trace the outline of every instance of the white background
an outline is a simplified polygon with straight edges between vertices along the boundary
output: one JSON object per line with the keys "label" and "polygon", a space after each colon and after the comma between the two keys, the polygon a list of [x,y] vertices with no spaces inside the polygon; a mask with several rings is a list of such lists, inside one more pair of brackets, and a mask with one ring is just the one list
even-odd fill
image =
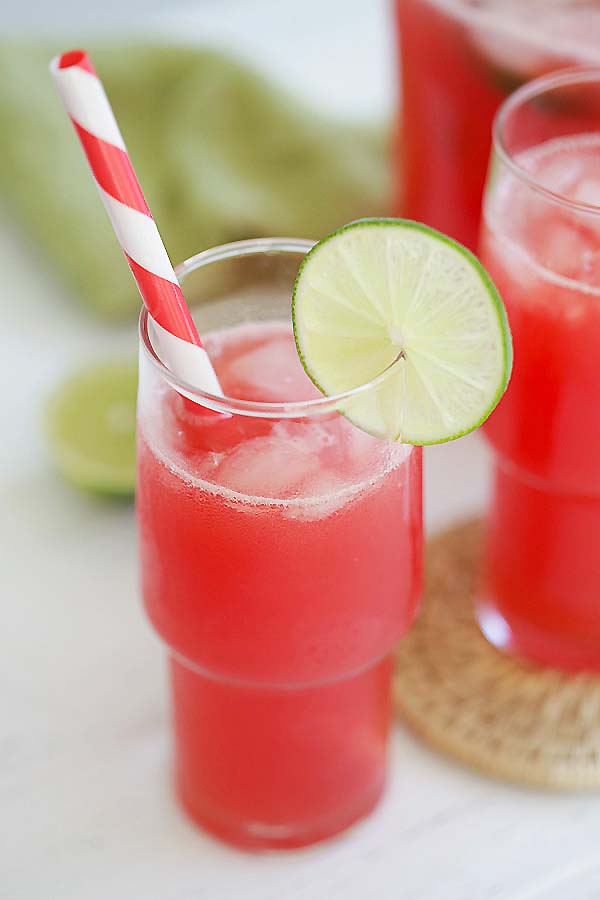
{"label": "white background", "polygon": [[[399,726],[393,737],[390,787],[384,803],[369,820],[338,840],[295,854],[252,856],[236,853],[200,833],[181,814],[171,794],[166,683],[162,652],[142,614],[138,598],[133,513],[129,506],[104,505],[75,493],[55,479],[45,458],[39,425],[44,395],[73,364],[135,347],[133,328],[115,336],[76,311],[5,222],[0,231],[0,270],[3,274],[0,362],[3,388],[0,451],[0,574],[2,590],[0,641],[0,897],[6,900],[320,900],[596,900],[600,897],[600,803],[597,797],[557,795],[513,787],[488,780],[430,752]],[[393,104],[389,27],[385,2],[328,0],[296,2],[205,0],[167,14],[170,4],[103,2],[95,14],[102,25],[114,24],[117,9],[125,29],[144,11],[144,27],[233,47],[300,95],[331,112],[374,119],[390,111]],[[433,528],[483,506],[487,481],[487,455],[477,436],[427,453],[427,523]],[[23,2],[5,8],[4,28],[29,28],[32,14],[42,31],[72,26],[78,34],[89,12],[82,0],[55,4]]]}

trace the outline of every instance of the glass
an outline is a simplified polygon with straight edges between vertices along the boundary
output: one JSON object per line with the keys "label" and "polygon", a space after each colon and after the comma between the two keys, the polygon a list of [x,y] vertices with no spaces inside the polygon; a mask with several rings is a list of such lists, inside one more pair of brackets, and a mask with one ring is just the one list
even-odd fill
{"label": "glass", "polygon": [[495,481],[490,513],[485,579],[479,615],[483,631],[494,644],[528,658],[563,669],[600,669],[600,364],[600,69],[571,69],[535,81],[517,91],[500,110],[494,126],[494,145],[484,207],[480,254],[505,302],[514,338],[514,367],[507,393],[484,428],[495,453]]}
{"label": "glass", "polygon": [[[198,823],[227,841],[247,847],[294,847],[328,837],[366,815],[377,802],[385,785],[393,649],[414,618],[421,585],[421,449],[378,440],[360,432],[336,411],[341,398],[323,398],[308,380],[298,361],[291,330],[290,303],[293,280],[310,241],[265,239],[235,243],[196,255],[177,270],[226,394],[218,399],[177,380],[156,355],[149,340],[147,314],[142,312],[138,425],[138,510],[143,597],[147,612],[169,653],[174,713],[177,792],[185,808]],[[362,396],[376,381],[344,396]]]}
{"label": "glass", "polygon": [[556,69],[580,63],[600,63],[600,6],[596,0],[394,0],[401,53],[402,115],[404,126],[399,128],[396,144],[397,173],[395,212],[438,228],[471,248],[476,248],[493,117],[502,101],[520,84]]}

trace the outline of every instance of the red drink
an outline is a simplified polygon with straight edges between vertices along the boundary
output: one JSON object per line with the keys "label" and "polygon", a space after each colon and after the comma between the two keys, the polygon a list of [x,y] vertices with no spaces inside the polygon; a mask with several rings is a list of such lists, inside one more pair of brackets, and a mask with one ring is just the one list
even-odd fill
{"label": "red drink", "polygon": [[[251,847],[287,847],[309,843],[339,831],[367,813],[377,801],[384,786],[390,710],[391,651],[414,617],[420,584],[421,506],[421,451],[376,440],[352,427],[316,390],[300,366],[289,325],[274,321],[236,325],[204,336],[225,394],[246,402],[245,415],[215,416],[175,392],[142,355],[139,425],[139,478],[138,497],[144,601],[152,622],[170,650],[174,704],[178,793],[195,820],[227,840]],[[293,401],[300,416],[286,417],[285,404]],[[289,306],[289,285],[280,298]],[[243,302],[229,308],[244,311]]]}
{"label": "red drink", "polygon": [[[530,97],[512,99],[499,120],[497,137],[504,151],[496,157],[485,212],[480,254],[505,302],[513,334],[514,368],[509,390],[484,429],[497,454],[494,498],[490,514],[485,596],[480,613],[483,629],[493,642],[538,661],[569,669],[600,668],[600,364],[600,72],[589,75],[556,76],[529,87]],[[596,125],[596,132],[578,134],[577,123],[588,129]],[[571,87],[559,88],[563,80],[571,78]]]}
{"label": "red drink", "polygon": [[402,112],[402,131],[398,133],[396,153],[403,181],[397,183],[396,212],[435,227],[474,249],[477,242],[482,197],[490,147],[492,121],[499,105],[515,87],[535,76],[578,62],[600,62],[600,10],[595,0],[549,2],[541,0],[395,0],[401,52]]}

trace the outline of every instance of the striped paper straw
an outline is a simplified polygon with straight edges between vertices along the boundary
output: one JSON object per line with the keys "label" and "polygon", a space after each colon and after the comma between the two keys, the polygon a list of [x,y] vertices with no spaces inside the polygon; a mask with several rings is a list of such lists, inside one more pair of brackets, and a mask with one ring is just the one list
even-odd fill
{"label": "striped paper straw", "polygon": [[222,391],[207,352],[203,347],[168,255],[137,179],[118,126],[104,89],[87,54],[81,50],[74,50],[56,57],[50,64],[50,69],[64,105],[81,143],[102,200],[150,316],[152,343],[157,354],[178,377],[211,393],[222,395]]}

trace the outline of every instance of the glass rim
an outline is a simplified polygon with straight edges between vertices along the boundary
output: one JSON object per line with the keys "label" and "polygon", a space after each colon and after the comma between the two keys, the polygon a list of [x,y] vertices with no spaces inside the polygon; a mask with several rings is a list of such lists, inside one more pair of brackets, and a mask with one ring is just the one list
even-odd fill
{"label": "glass rim", "polygon": [[[382,383],[400,362],[399,357],[372,379],[349,390],[338,394],[302,401],[285,401],[271,402],[247,400],[214,394],[203,390],[180,378],[166,366],[154,349],[150,337],[148,327],[149,312],[142,306],[139,319],[139,338],[146,358],[163,379],[174,389],[205,407],[220,412],[264,418],[297,418],[337,411],[341,403],[372,390]],[[189,274],[211,263],[261,254],[268,255],[305,254],[315,245],[315,241],[303,239],[274,237],[249,239],[228,243],[204,250],[190,257],[174,268],[180,282]]]}
{"label": "glass rim", "polygon": [[570,198],[543,185],[538,179],[519,164],[506,146],[504,136],[506,121],[514,111],[533,98],[558,88],[597,82],[600,92],[600,66],[574,66],[558,70],[527,82],[518,88],[505,99],[495,115],[492,130],[494,152],[513,174],[529,187],[551,201],[574,211],[600,216],[600,205],[587,203]]}

